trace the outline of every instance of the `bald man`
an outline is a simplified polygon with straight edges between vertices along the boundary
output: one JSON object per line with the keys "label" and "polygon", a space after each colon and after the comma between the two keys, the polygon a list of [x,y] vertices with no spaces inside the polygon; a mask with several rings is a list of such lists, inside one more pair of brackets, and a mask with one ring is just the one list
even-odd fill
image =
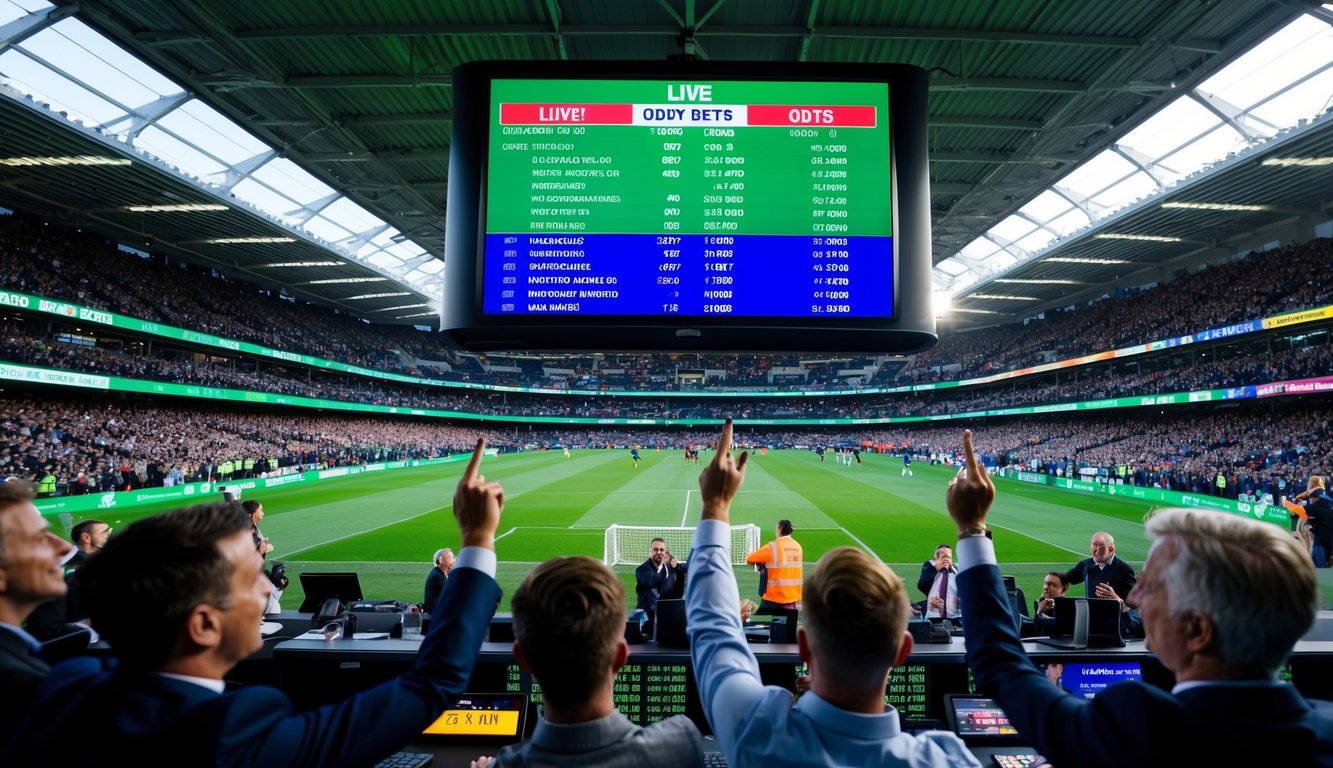
{"label": "bald man", "polygon": [[1082,561],[1064,575],[1068,585],[1085,583],[1085,596],[1090,597],[1125,600],[1136,583],[1136,572],[1127,562],[1116,556],[1114,539],[1108,532],[1100,531],[1093,534],[1090,544],[1091,557]]}

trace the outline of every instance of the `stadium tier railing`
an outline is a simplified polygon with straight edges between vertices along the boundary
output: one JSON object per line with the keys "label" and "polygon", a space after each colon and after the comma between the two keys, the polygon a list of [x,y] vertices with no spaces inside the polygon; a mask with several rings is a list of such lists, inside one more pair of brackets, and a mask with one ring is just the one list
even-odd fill
{"label": "stadium tier railing", "polygon": [[727,397],[783,398],[809,396],[851,396],[933,391],[988,384],[1100,362],[1281,328],[1333,319],[1333,305],[1303,309],[1199,331],[1184,336],[1152,341],[1097,353],[968,379],[898,386],[823,390],[784,391],[764,390],[741,393],[734,391],[690,391],[611,390],[607,391],[506,386],[432,379],[376,370],[185,329],[47,298],[0,289],[0,305],[94,323],[140,333],[188,342],[193,344],[301,364],[314,368],[403,383],[441,388],[558,395],[565,396],[683,397],[694,398]]}

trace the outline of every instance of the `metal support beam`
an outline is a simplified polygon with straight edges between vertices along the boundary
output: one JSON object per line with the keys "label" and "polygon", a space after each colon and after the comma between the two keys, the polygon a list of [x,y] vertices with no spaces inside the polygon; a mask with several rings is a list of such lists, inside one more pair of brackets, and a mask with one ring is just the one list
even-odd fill
{"label": "metal support beam", "polygon": [[68,5],[30,13],[14,20],[0,27],[0,52],[6,51],[45,29],[64,19],[74,15],[78,9],[78,5]]}

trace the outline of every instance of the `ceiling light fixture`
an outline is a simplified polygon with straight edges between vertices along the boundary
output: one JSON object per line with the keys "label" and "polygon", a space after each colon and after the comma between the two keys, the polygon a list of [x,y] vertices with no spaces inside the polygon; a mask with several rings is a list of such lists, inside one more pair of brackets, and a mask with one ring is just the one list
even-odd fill
{"label": "ceiling light fixture", "polygon": [[297,241],[292,237],[258,237],[219,238],[206,241],[212,244],[252,244],[275,243],[288,243]]}
{"label": "ceiling light fixture", "polygon": [[412,295],[411,292],[386,292],[384,293],[379,293],[365,294],[347,297],[347,300],[353,300],[372,299],[406,296]]}
{"label": "ceiling light fixture", "polygon": [[1078,281],[1062,279],[1016,279],[998,278],[993,281],[997,283],[1014,284],[1051,285],[1077,285],[1082,284]]}
{"label": "ceiling light fixture", "polygon": [[306,285],[321,285],[344,284],[382,282],[389,281],[388,277],[353,277],[351,278],[325,279],[308,281]]}
{"label": "ceiling light fixture", "polygon": [[1184,209],[1235,212],[1254,212],[1270,210],[1272,206],[1251,204],[1218,203],[1198,202],[1166,202],[1161,207],[1165,209]]}
{"label": "ceiling light fixture", "polygon": [[1043,260],[1049,262],[1081,264],[1096,265],[1113,265],[1127,264],[1132,263],[1128,260],[1095,258],[1070,257],[1049,257]]}
{"label": "ceiling light fixture", "polygon": [[13,166],[120,166],[131,165],[131,160],[124,158],[113,158],[93,156],[72,156],[50,157],[22,156],[0,159],[0,165]]}
{"label": "ceiling light fixture", "polygon": [[1290,167],[1320,167],[1333,165],[1333,156],[1328,156],[1324,157],[1292,158],[1272,158],[1263,160],[1261,164],[1267,166]]}
{"label": "ceiling light fixture", "polygon": [[1182,242],[1182,239],[1177,237],[1120,233],[1103,233],[1093,236],[1097,239],[1123,240],[1149,242],[1173,243],[1178,242]]}
{"label": "ceiling light fixture", "polygon": [[192,204],[141,205],[126,206],[125,210],[132,212],[201,212],[224,211],[228,210],[227,206],[219,204],[212,204],[194,203]]}

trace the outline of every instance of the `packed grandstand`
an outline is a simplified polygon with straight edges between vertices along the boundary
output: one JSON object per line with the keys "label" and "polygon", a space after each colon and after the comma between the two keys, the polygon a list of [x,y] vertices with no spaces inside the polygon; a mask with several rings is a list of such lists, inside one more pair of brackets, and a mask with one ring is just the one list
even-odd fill
{"label": "packed grandstand", "polygon": [[[0,401],[0,474],[46,482],[46,493],[77,493],[173,484],[219,477],[220,470],[258,474],[321,466],[444,456],[467,449],[480,435],[503,451],[640,444],[670,448],[709,443],[719,418],[735,416],[742,445],[805,448],[845,445],[928,456],[952,446],[959,418],[987,420],[978,441],[990,464],[1063,475],[1098,474],[1138,485],[1211,494],[1276,498],[1328,466],[1328,404],[1306,384],[1328,373],[1329,322],[1323,312],[1333,287],[1309,276],[1329,274],[1333,242],[1325,238],[1235,257],[1131,290],[1119,290],[1011,325],[960,333],[943,326],[939,345],[914,357],[806,355],[472,355],[449,349],[430,329],[376,324],[160,255],[150,255],[19,213],[0,217],[0,271],[3,302],[0,362],[24,371],[61,371],[138,383],[130,394],[12,383]],[[394,415],[331,415],[315,406],[386,406]],[[144,322],[89,322],[90,310]],[[225,392],[250,393],[236,398],[286,405],[247,405],[224,401]],[[188,385],[188,398],[162,394],[168,385]],[[1263,323],[1278,315],[1293,322]]]}

